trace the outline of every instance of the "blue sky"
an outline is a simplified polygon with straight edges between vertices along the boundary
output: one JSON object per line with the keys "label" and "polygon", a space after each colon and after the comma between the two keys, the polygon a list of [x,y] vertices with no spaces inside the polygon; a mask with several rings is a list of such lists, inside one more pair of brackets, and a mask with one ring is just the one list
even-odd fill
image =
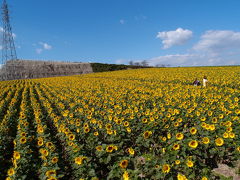
{"label": "blue sky", "polygon": [[15,40],[17,49],[18,58],[22,59],[53,60],[90,62],[115,63],[122,63],[127,64],[131,60],[136,62],[146,60],[152,65],[163,64],[168,64],[172,66],[226,65],[240,64],[240,13],[239,9],[240,5],[240,0],[70,0],[66,1],[60,0],[8,0],[11,14],[11,22],[13,31],[16,36]]}

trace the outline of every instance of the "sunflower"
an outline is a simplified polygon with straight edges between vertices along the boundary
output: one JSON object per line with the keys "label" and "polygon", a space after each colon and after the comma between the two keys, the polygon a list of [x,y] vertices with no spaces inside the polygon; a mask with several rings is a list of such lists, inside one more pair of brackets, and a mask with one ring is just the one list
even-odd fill
{"label": "sunflower", "polygon": [[212,131],[216,130],[215,129],[215,125],[213,124],[211,124],[209,129]]}
{"label": "sunflower", "polygon": [[123,175],[123,180],[129,180],[129,175],[127,171],[125,171]]}
{"label": "sunflower", "polygon": [[48,170],[46,173],[46,175],[47,177],[56,176],[56,170]]}
{"label": "sunflower", "polygon": [[48,156],[49,152],[45,149],[40,149],[39,152],[44,156]]}
{"label": "sunflower", "polygon": [[75,163],[78,165],[82,165],[83,161],[87,159],[87,158],[82,156],[80,157],[76,157],[75,159]]}
{"label": "sunflower", "polygon": [[212,111],[208,111],[208,116],[212,116],[213,112]]}
{"label": "sunflower", "polygon": [[177,176],[177,180],[187,180],[186,176],[182,174],[179,173]]}
{"label": "sunflower", "polygon": [[152,134],[152,131],[145,131],[143,135],[144,136],[144,140],[145,139],[149,138]]}
{"label": "sunflower", "polygon": [[130,155],[134,155],[135,153],[134,149],[132,148],[128,148],[128,152]]}
{"label": "sunflower", "polygon": [[173,146],[173,150],[179,150],[180,149],[180,145],[178,144],[174,144]]}
{"label": "sunflower", "polygon": [[190,160],[189,159],[186,163],[187,166],[189,167],[193,167],[194,163]]}
{"label": "sunflower", "polygon": [[20,137],[20,142],[21,144],[25,144],[27,141],[26,137],[22,137],[21,139]]}
{"label": "sunflower", "polygon": [[38,127],[37,130],[38,133],[43,133],[44,129],[42,127]]}
{"label": "sunflower", "polygon": [[240,113],[240,109],[236,109],[235,112],[235,113],[239,115]]}
{"label": "sunflower", "polygon": [[43,141],[42,140],[38,140],[37,144],[39,145],[37,146],[42,146],[43,145]]}
{"label": "sunflower", "polygon": [[183,121],[182,118],[178,118],[177,121],[180,123]]}
{"label": "sunflower", "polygon": [[210,141],[211,140],[207,137],[204,137],[203,136],[202,141],[204,144],[208,144]]}
{"label": "sunflower", "polygon": [[201,117],[200,119],[201,121],[205,121],[206,119],[206,117]]}
{"label": "sunflower", "polygon": [[90,128],[86,127],[85,129],[84,127],[84,133],[86,133],[90,132]]}
{"label": "sunflower", "polygon": [[58,157],[53,157],[51,161],[53,164],[57,163],[58,161]]}
{"label": "sunflower", "polygon": [[16,173],[15,172],[13,168],[11,168],[7,171],[8,175],[8,176],[12,176]]}
{"label": "sunflower", "polygon": [[190,130],[190,132],[193,136],[194,135],[197,133],[197,129],[194,127],[193,126]]}
{"label": "sunflower", "polygon": [[108,125],[107,123],[105,127],[108,131],[109,130],[112,128],[112,125],[108,123]]}
{"label": "sunflower", "polygon": [[106,151],[110,153],[114,150],[114,146],[113,145],[109,145],[106,147]]}
{"label": "sunflower", "polygon": [[69,146],[73,146],[75,144],[71,141],[69,141],[68,144]]}
{"label": "sunflower", "polygon": [[126,121],[122,124],[126,127],[130,126],[129,125],[129,122],[127,121]]}
{"label": "sunflower", "polygon": [[27,133],[25,132],[21,132],[20,134],[21,136],[25,136],[26,138]]}
{"label": "sunflower", "polygon": [[219,116],[219,119],[223,119],[224,115],[223,114],[219,114],[218,118]]}
{"label": "sunflower", "polygon": [[229,132],[231,133],[228,133],[229,137],[231,138],[235,138],[235,134],[233,132]]}
{"label": "sunflower", "polygon": [[70,141],[73,141],[75,139],[75,135],[74,134],[70,134],[68,137]]}
{"label": "sunflower", "polygon": [[113,147],[116,152],[118,149],[118,147],[114,145]]}
{"label": "sunflower", "polygon": [[225,139],[229,137],[229,134],[226,132],[223,133],[223,138],[225,138]]}
{"label": "sunflower", "polygon": [[215,144],[218,146],[222,146],[224,144],[224,140],[222,138],[219,138],[215,139]]}
{"label": "sunflower", "polygon": [[128,160],[122,160],[119,164],[120,167],[122,168],[126,168],[128,165]]}
{"label": "sunflower", "polygon": [[19,152],[15,151],[14,152],[14,156],[13,154],[14,159],[18,160],[19,158],[20,160],[21,156]]}
{"label": "sunflower", "polygon": [[180,125],[179,122],[175,122],[174,125],[176,127],[178,127]]}
{"label": "sunflower", "polygon": [[113,131],[111,130],[107,130],[107,134],[112,135],[113,133]]}
{"label": "sunflower", "polygon": [[52,142],[47,142],[46,144],[46,148],[47,147],[51,149],[55,146],[54,145]]}
{"label": "sunflower", "polygon": [[175,160],[175,164],[178,165],[182,162],[179,160]]}
{"label": "sunflower", "polygon": [[235,149],[238,149],[236,150],[240,152],[240,146],[239,146]]}
{"label": "sunflower", "polygon": [[143,123],[147,123],[148,119],[147,121],[147,118],[143,118],[142,121]]}
{"label": "sunflower", "polygon": [[188,145],[188,146],[192,148],[196,148],[198,146],[198,142],[195,140],[193,140],[189,142]]}
{"label": "sunflower", "polygon": [[168,139],[166,137],[162,137],[162,139],[164,142]]}
{"label": "sunflower", "polygon": [[232,132],[232,127],[229,127],[225,130],[228,132]]}
{"label": "sunflower", "polygon": [[207,125],[204,121],[202,124],[201,122],[201,127],[204,128],[206,128]]}
{"label": "sunflower", "polygon": [[182,140],[184,137],[185,136],[181,133],[177,133],[176,136],[177,141],[178,140]]}
{"label": "sunflower", "polygon": [[103,150],[102,145],[101,147],[100,145],[96,147],[97,152],[98,151],[102,151]]}
{"label": "sunflower", "polygon": [[126,129],[128,133],[131,133],[131,128],[127,127]]}
{"label": "sunflower", "polygon": [[94,136],[98,136],[100,134],[97,132],[98,131],[94,132]]}
{"label": "sunflower", "polygon": [[212,123],[216,124],[218,121],[219,120],[215,117],[212,118]]}
{"label": "sunflower", "polygon": [[164,164],[162,168],[162,172],[165,173],[169,173],[170,169],[171,169],[169,164]]}

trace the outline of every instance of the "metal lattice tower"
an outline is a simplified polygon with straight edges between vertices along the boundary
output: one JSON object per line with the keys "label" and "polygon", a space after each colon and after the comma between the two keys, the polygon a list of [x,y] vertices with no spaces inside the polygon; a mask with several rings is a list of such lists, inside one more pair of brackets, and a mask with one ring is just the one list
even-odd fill
{"label": "metal lattice tower", "polygon": [[14,42],[14,38],[12,33],[12,29],[10,23],[9,12],[7,2],[6,0],[3,0],[2,9],[2,19],[3,27],[2,32],[3,30],[2,34],[3,32],[2,41],[2,64],[4,65],[9,60],[17,60],[17,56]]}

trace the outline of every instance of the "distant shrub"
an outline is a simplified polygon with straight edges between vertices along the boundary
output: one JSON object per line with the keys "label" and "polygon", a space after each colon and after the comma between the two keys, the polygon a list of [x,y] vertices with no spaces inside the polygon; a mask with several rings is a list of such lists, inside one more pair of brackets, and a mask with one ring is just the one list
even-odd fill
{"label": "distant shrub", "polygon": [[99,72],[114,71],[120,70],[131,69],[149,68],[150,67],[143,66],[127,65],[122,65],[124,64],[119,65],[115,64],[109,64],[95,63],[91,63],[91,65],[94,73],[95,72]]}

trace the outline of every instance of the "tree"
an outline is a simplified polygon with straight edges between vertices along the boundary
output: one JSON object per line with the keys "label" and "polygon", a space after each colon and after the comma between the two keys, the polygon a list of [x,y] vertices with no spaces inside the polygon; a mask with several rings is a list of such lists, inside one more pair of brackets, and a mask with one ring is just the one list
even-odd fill
{"label": "tree", "polygon": [[141,65],[147,67],[145,66],[149,66],[148,62],[146,61],[148,60],[143,60],[141,63]]}
{"label": "tree", "polygon": [[131,59],[131,61],[129,61],[129,65],[134,65],[134,63]]}

